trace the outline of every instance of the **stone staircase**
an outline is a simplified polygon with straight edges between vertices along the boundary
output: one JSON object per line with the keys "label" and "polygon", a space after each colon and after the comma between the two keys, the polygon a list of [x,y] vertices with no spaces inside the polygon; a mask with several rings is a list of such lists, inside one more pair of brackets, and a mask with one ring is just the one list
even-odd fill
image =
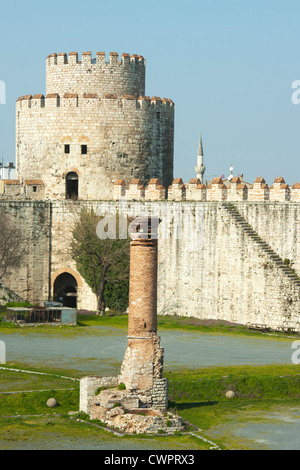
{"label": "stone staircase", "polygon": [[8,302],[23,302],[26,300],[25,299],[21,297],[15,292],[11,290],[11,289],[0,283],[0,305],[4,305]]}
{"label": "stone staircase", "polygon": [[244,233],[255,242],[268,257],[272,263],[276,265],[283,273],[296,287],[300,289],[300,278],[283,259],[279,257],[277,253],[265,242],[251,226],[232,203],[221,203],[222,208],[230,215],[236,224],[242,228]]}

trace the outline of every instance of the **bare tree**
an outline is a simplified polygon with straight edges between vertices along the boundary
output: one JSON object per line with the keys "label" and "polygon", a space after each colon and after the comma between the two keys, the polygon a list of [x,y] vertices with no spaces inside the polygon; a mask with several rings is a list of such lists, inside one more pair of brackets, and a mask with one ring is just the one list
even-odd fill
{"label": "bare tree", "polygon": [[19,268],[21,265],[24,256],[25,250],[25,246],[23,237],[21,229],[17,226],[15,221],[2,209],[0,209],[0,280],[7,274],[9,270]]}
{"label": "bare tree", "polygon": [[71,250],[73,258],[76,262],[76,266],[78,270],[97,297],[97,314],[101,315],[105,315],[105,304],[104,295],[106,286],[111,286],[115,284],[125,285],[129,280],[129,263],[130,243],[129,238],[123,239],[118,239],[118,217],[116,217],[116,238],[99,238],[99,233],[97,236],[97,226],[105,217],[98,216],[92,211],[83,210],[75,225],[73,232],[73,239],[71,245]]}

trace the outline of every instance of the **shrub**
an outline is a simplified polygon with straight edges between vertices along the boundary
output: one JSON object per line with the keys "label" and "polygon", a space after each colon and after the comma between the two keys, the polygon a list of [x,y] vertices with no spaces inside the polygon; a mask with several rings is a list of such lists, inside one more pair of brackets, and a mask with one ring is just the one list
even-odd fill
{"label": "shrub", "polygon": [[118,312],[125,312],[128,307],[129,285],[129,281],[123,281],[125,282],[113,283],[107,283],[105,287],[104,295],[105,305],[111,310]]}

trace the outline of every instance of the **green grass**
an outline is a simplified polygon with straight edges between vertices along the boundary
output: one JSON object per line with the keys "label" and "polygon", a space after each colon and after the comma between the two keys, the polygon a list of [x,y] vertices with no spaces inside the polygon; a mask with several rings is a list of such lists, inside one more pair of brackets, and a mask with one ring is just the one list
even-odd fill
{"label": "green grass", "polygon": [[[213,321],[203,320],[192,317],[168,316],[164,316],[158,315],[158,332],[163,329],[174,330],[182,330],[195,331],[203,333],[208,333],[236,335],[259,336],[265,333],[268,333],[280,337],[300,336],[298,334],[292,333],[272,332],[268,330],[256,330],[243,325],[234,324],[223,321]],[[128,314],[120,314],[113,312],[108,312],[105,316],[89,315],[78,315],[78,326],[108,326],[116,328],[122,328],[127,329],[128,325]]]}
{"label": "green grass", "polygon": [[[33,415],[44,414],[67,413],[72,410],[77,412],[79,408],[79,395],[78,390],[72,390],[66,391],[49,389],[48,391],[42,392],[25,392],[13,394],[1,394],[0,416]],[[60,405],[54,408],[50,408],[45,404],[49,398],[56,398],[59,404]]]}
{"label": "green grass", "polygon": [[[255,366],[209,367],[198,370],[167,371],[164,375],[169,381],[170,410],[176,412],[191,424],[197,426],[204,431],[203,437],[207,437],[225,449],[225,444],[209,437],[212,430],[216,427],[230,423],[236,420],[248,422],[252,418],[259,421],[259,413],[264,413],[275,406],[300,407],[300,366],[295,365]],[[51,431],[51,436],[77,436],[81,438],[90,436],[94,438],[107,435],[104,430],[91,431],[88,423],[78,425],[66,415],[70,411],[79,411],[79,383],[55,377],[58,372],[67,377],[71,371],[57,370],[47,370],[52,376],[39,376],[8,370],[13,364],[7,364],[7,370],[0,370],[0,391],[5,390],[10,382],[25,392],[14,394],[1,394],[0,405],[0,447],[10,444],[7,436],[11,437],[16,447],[25,440],[34,442],[33,429],[36,436],[42,437]],[[170,449],[176,444],[177,448],[186,449],[208,449],[211,445],[188,436],[158,437],[133,436],[128,439],[154,439],[154,442],[170,442]],[[56,397],[60,406],[52,409],[47,407],[46,403],[49,397]],[[224,394],[229,388],[236,392],[235,399],[227,399]],[[44,392],[29,392],[28,389],[34,389],[42,386],[49,389]],[[54,388],[74,388],[76,390],[54,390]],[[22,419],[11,418],[21,415]],[[116,439],[110,435],[109,439]],[[230,445],[235,445],[233,440]]]}
{"label": "green grass", "polygon": [[[165,371],[164,376],[169,380],[169,398],[173,406],[183,403],[228,402],[225,393],[229,390],[235,391],[236,397],[231,403],[251,402],[258,400],[300,399],[300,365],[273,365],[269,366],[256,366],[209,367],[197,370]],[[22,390],[25,392],[29,390],[38,390],[66,388],[74,388],[78,396],[79,381],[72,381],[61,377],[79,377],[81,373],[71,374],[69,370],[60,369],[36,368],[11,363],[2,366],[0,373],[0,391]],[[19,372],[10,368],[17,368],[34,372],[42,372],[49,375],[41,375]],[[0,414],[4,402],[0,400]],[[30,394],[31,398],[36,395]]]}
{"label": "green grass", "polygon": [[[34,390],[38,390],[66,388],[79,388],[79,381],[68,380],[52,374],[50,375],[43,375],[33,374],[9,370],[0,369],[0,392],[19,391]],[[70,371],[65,371],[68,373]]]}
{"label": "green grass", "polygon": [[[225,423],[234,422],[237,416],[241,422],[245,415],[245,422],[249,422],[249,417],[254,410],[263,414],[274,406],[299,407],[300,403],[300,366],[295,365],[255,366],[235,366],[224,368],[215,367],[207,368],[196,371],[188,371],[167,372],[163,375],[169,380],[169,392],[170,408],[189,422],[197,426],[209,434],[210,429]],[[235,399],[227,399],[225,393],[229,390],[233,390],[236,394]],[[257,414],[253,414],[253,419],[258,419]]]}
{"label": "green grass", "polygon": [[[300,336],[296,333],[290,333],[274,332],[267,330],[260,331],[245,326],[222,321],[215,321],[203,320],[192,317],[168,316],[162,316],[158,315],[158,335],[160,330],[177,330],[196,331],[200,333],[252,336],[260,336],[263,334],[265,338],[275,336],[282,339]],[[101,316],[91,313],[84,315],[79,313],[77,316],[77,325],[67,326],[62,325],[56,327],[44,325],[37,325],[33,327],[23,327],[4,321],[4,313],[0,314],[0,331],[3,334],[13,332],[17,329],[24,334],[29,334],[33,332],[39,332],[43,334],[62,335],[69,336],[77,332],[88,334],[88,327],[99,326],[115,328],[127,330],[128,326],[128,315],[114,312],[109,312],[105,315]]]}
{"label": "green grass", "polygon": [[158,330],[163,329],[171,329],[195,331],[203,333],[218,334],[236,335],[259,336],[269,334],[281,337],[283,336],[288,337],[293,336],[297,337],[300,334],[294,333],[287,333],[277,332],[266,329],[260,330],[241,325],[219,320],[203,320],[192,317],[170,316],[158,316]]}
{"label": "green grass", "polygon": [[103,316],[95,315],[97,314],[91,315],[77,315],[78,326],[108,326],[116,328],[124,328],[124,329],[128,327],[128,314],[119,314],[111,312]]}
{"label": "green grass", "polygon": [[169,381],[169,397],[171,401],[180,402],[188,400],[197,402],[202,401],[215,401],[228,400],[225,395],[227,391],[232,390],[236,393],[236,399],[265,399],[300,398],[300,370],[299,366],[265,366],[263,367],[230,367],[221,369],[217,368],[210,368],[199,371],[189,371],[171,372],[164,374]]}

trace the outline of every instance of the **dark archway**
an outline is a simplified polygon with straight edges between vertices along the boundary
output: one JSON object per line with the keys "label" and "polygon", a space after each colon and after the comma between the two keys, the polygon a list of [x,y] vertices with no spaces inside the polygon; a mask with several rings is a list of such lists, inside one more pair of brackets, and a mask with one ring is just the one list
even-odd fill
{"label": "dark archway", "polygon": [[77,308],[77,288],[78,286],[75,277],[68,273],[61,273],[56,279],[54,283],[53,290],[53,300],[56,302],[60,302],[64,306],[72,308]]}
{"label": "dark archway", "polygon": [[76,172],[69,172],[66,176],[66,199],[78,199],[79,180],[78,175]]}

